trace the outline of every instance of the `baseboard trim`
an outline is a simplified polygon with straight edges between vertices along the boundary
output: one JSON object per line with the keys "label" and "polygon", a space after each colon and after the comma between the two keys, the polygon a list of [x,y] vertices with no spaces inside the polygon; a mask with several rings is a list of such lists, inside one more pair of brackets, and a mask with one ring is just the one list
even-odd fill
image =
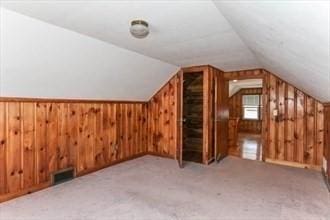
{"label": "baseboard trim", "polygon": [[268,158],[266,158],[265,161],[266,163],[270,163],[280,165],[288,166],[293,167],[306,169],[310,169],[314,170],[321,171],[321,166],[315,165],[306,164],[294,162],[280,160],[276,160]]}
{"label": "baseboard trim", "polygon": [[168,154],[165,154],[153,152],[149,152],[145,154],[150,155],[160,157],[172,159],[176,159],[174,158],[176,157]]}
{"label": "baseboard trim", "polygon": [[35,186],[22,190],[18,192],[5,194],[6,195],[0,195],[0,203],[13,199],[19,197],[36,192],[49,187],[50,185],[51,187],[51,183],[52,182],[48,181],[47,182],[39,184]]}
{"label": "baseboard trim", "polygon": [[120,159],[113,162],[111,162],[107,164],[93,168],[86,170],[78,172],[77,170],[76,178],[77,177],[84,176],[84,175],[92,173],[108,167],[113,166],[120,163],[131,160],[147,155],[149,154],[145,152],[142,153],[139,153],[128,157],[126,158]]}
{"label": "baseboard trim", "polygon": [[[51,181],[49,181],[44,183],[36,185],[32,187],[13,193],[9,193],[2,195],[0,195],[0,203],[8,201],[22,196],[36,192],[52,186]],[[145,152],[141,153],[139,153],[135,155],[122,159],[107,164],[102,166],[96,167],[92,169],[81,171],[83,172],[76,173],[75,178],[78,177],[86,175],[90,173],[95,172],[108,167],[113,166],[120,163],[138,158],[149,154]]]}

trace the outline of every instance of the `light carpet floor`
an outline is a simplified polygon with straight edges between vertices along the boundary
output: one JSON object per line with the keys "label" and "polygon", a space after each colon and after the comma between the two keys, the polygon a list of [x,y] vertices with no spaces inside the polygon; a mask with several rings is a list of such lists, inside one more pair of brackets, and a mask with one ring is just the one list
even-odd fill
{"label": "light carpet floor", "polygon": [[330,219],[330,197],[320,173],[314,171],[269,164],[232,157],[228,157],[218,164],[207,166],[194,163],[186,163],[183,169],[178,168],[177,163],[173,160],[150,156],[146,156],[117,165],[29,195],[0,204],[0,220],[22,219],[45,220],[74,219],[78,220],[121,219],[127,220],[138,219],[231,219],[236,220],[243,219],[282,220],[286,219],[299,220]]}

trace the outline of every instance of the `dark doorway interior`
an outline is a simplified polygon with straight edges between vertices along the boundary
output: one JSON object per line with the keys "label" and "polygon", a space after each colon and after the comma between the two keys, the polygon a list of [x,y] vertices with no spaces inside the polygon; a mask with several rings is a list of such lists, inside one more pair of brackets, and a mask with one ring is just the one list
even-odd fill
{"label": "dark doorway interior", "polygon": [[183,160],[197,162],[202,164],[203,154],[203,75],[202,71],[197,73],[184,73],[183,92],[183,149]]}

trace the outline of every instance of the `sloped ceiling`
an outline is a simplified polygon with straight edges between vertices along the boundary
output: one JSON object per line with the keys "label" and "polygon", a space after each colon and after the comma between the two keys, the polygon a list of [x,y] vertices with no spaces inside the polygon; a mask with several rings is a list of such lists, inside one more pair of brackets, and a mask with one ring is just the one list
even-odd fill
{"label": "sloped ceiling", "polygon": [[[103,41],[151,57],[179,66],[210,64],[226,71],[255,68],[265,68],[309,94],[322,101],[330,101],[329,34],[329,2],[303,1],[220,1],[204,0],[206,1],[64,1],[3,1],[3,6],[9,9],[44,21]],[[150,25],[151,33],[147,38],[142,40],[132,38],[128,32],[129,22],[137,17],[147,20]]]}
{"label": "sloped ceiling", "polygon": [[[3,1],[4,7],[18,12],[50,23],[65,28],[90,36],[151,57],[159,59],[178,66],[184,66],[210,64],[226,71],[241,69],[257,68],[260,67],[254,56],[234,31],[231,26],[227,21],[219,12],[212,1],[208,0],[202,1],[159,1],[140,0],[136,1],[16,1]],[[144,19],[149,22],[151,34],[146,38],[142,40],[133,38],[129,32],[130,21],[137,18]]]}
{"label": "sloped ceiling", "polygon": [[50,98],[125,100],[147,101],[159,88],[165,82],[177,71],[179,67],[121,48],[117,46],[64,29],[0,7],[0,26],[1,30],[0,37],[0,96],[15,97]]}
{"label": "sloped ceiling", "polygon": [[329,1],[214,1],[218,9],[228,20],[232,26],[242,39],[255,55],[262,67],[272,72],[311,95],[323,101],[330,101],[330,81],[329,30],[330,26],[329,19]]}

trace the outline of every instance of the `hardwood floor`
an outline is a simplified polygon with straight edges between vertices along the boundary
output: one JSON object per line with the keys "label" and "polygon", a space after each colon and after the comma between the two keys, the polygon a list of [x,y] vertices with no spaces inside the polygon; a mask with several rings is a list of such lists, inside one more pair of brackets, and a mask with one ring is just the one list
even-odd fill
{"label": "hardwood floor", "polygon": [[261,134],[240,133],[238,135],[238,141],[237,146],[233,146],[229,148],[229,155],[240,157],[244,159],[256,160],[260,160],[262,159],[261,154],[262,156],[262,143]]}

